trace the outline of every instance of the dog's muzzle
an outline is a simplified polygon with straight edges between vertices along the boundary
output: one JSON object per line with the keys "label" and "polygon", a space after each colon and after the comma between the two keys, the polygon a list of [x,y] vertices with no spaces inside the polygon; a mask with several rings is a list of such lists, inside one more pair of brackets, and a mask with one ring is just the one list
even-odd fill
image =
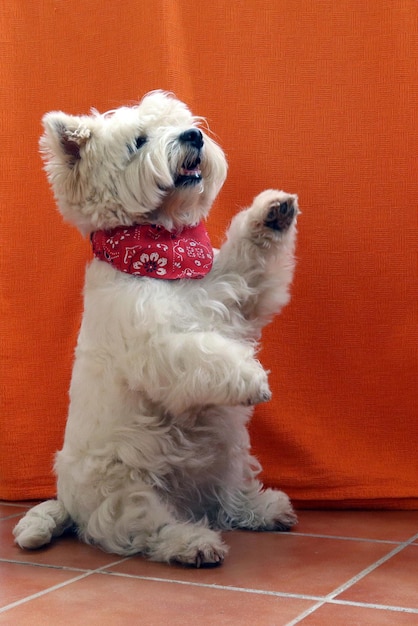
{"label": "dog's muzzle", "polygon": [[202,132],[196,128],[192,128],[182,133],[181,133],[178,139],[181,144],[185,146],[187,151],[184,161],[178,171],[175,181],[175,187],[183,187],[198,184],[202,179],[202,174],[199,166],[201,162],[201,153],[204,143]]}

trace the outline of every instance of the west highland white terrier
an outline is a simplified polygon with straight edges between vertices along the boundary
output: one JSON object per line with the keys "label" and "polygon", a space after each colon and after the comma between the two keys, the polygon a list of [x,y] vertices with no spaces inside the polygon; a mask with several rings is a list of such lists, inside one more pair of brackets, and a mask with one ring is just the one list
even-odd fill
{"label": "west highland white terrier", "polygon": [[40,143],[46,171],[61,214],[91,238],[94,256],[86,271],[84,314],[77,345],[70,392],[70,407],[63,448],[56,455],[57,499],[46,501],[29,510],[13,531],[19,547],[39,548],[74,525],[81,540],[122,556],[139,553],[153,561],[176,562],[197,567],[220,565],[228,551],[219,531],[233,529],[287,531],[297,521],[287,494],[263,486],[257,477],[262,467],[251,454],[247,425],[255,404],[271,399],[267,374],[256,357],[262,327],[287,303],[293,274],[298,196],[275,190],[264,191],[234,217],[221,250],[213,252],[203,223],[227,175],[225,154],[210,136],[203,119],[193,116],[184,103],[161,91],[147,94],[138,106],[120,108],[102,115],[93,110],[90,116],[73,116],[54,111],[43,116],[44,132]]}

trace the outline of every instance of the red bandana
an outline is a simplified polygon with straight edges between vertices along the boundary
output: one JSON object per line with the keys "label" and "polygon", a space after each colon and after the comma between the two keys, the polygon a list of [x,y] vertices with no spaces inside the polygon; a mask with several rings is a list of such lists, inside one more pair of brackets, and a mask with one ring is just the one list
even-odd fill
{"label": "red bandana", "polygon": [[185,278],[202,278],[210,271],[213,261],[213,252],[210,240],[204,224],[200,222],[196,227],[184,227],[180,233],[170,232],[161,226],[144,224],[127,227],[123,226],[94,232],[91,237],[92,244],[95,257],[112,265],[120,271],[134,275],[171,280]]}

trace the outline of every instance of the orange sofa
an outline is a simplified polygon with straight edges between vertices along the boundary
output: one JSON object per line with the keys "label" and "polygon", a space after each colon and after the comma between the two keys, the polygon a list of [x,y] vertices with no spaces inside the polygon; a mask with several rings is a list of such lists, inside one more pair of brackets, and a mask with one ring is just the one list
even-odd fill
{"label": "orange sofa", "polygon": [[263,463],[265,483],[286,489],[298,506],[418,508],[417,336],[417,286],[418,10],[417,0],[399,0],[395,4],[376,0],[250,0],[238,3],[174,0],[103,2],[96,0],[39,0],[35,4],[9,0],[1,9],[2,52],[1,167],[2,186],[1,233],[1,349],[0,498],[14,500],[45,498],[53,495],[52,456],[62,443],[72,356],[81,314],[84,265],[90,257],[89,244],[59,217],[42,169],[37,147],[42,113],[54,109],[83,114],[93,107],[103,111],[138,99],[155,87],[173,91],[198,114],[206,116],[228,156],[230,167],[228,180],[208,220],[214,244],[219,244],[230,217],[264,187],[280,187],[299,194],[301,209],[298,262],[291,303],[265,332],[261,359],[271,372],[272,402],[257,408],[251,427],[254,451]]}

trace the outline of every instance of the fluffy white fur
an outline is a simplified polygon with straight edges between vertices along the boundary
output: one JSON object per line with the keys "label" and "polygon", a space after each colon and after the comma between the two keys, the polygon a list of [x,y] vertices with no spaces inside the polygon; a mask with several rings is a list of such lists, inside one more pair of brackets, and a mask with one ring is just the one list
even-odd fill
{"label": "fluffy white fur", "polygon": [[[234,218],[210,273],[201,280],[168,281],[127,275],[96,259],[87,267],[84,314],[78,342],[70,392],[70,405],[63,449],[57,454],[55,468],[58,481],[58,498],[32,508],[13,530],[19,546],[36,549],[75,525],[82,540],[123,556],[140,553],[152,560],[206,566],[221,564],[227,551],[219,533],[221,529],[288,530],[297,520],[285,493],[264,488],[257,478],[261,468],[250,452],[247,425],[254,404],[270,400],[267,374],[255,356],[262,328],[289,300],[288,289],[293,276],[297,207],[297,197],[281,191],[266,190]],[[205,218],[225,179],[227,167],[224,154],[185,105],[167,93],[153,91],[136,107],[122,108],[107,114],[75,117],[57,111],[44,116],[45,132],[40,142],[46,169],[61,213],[85,234],[120,225],[155,222],[169,229],[195,224]],[[178,140],[188,130],[201,127],[203,148]],[[193,167],[199,158],[201,175],[178,185],[178,176],[188,167]]]}

